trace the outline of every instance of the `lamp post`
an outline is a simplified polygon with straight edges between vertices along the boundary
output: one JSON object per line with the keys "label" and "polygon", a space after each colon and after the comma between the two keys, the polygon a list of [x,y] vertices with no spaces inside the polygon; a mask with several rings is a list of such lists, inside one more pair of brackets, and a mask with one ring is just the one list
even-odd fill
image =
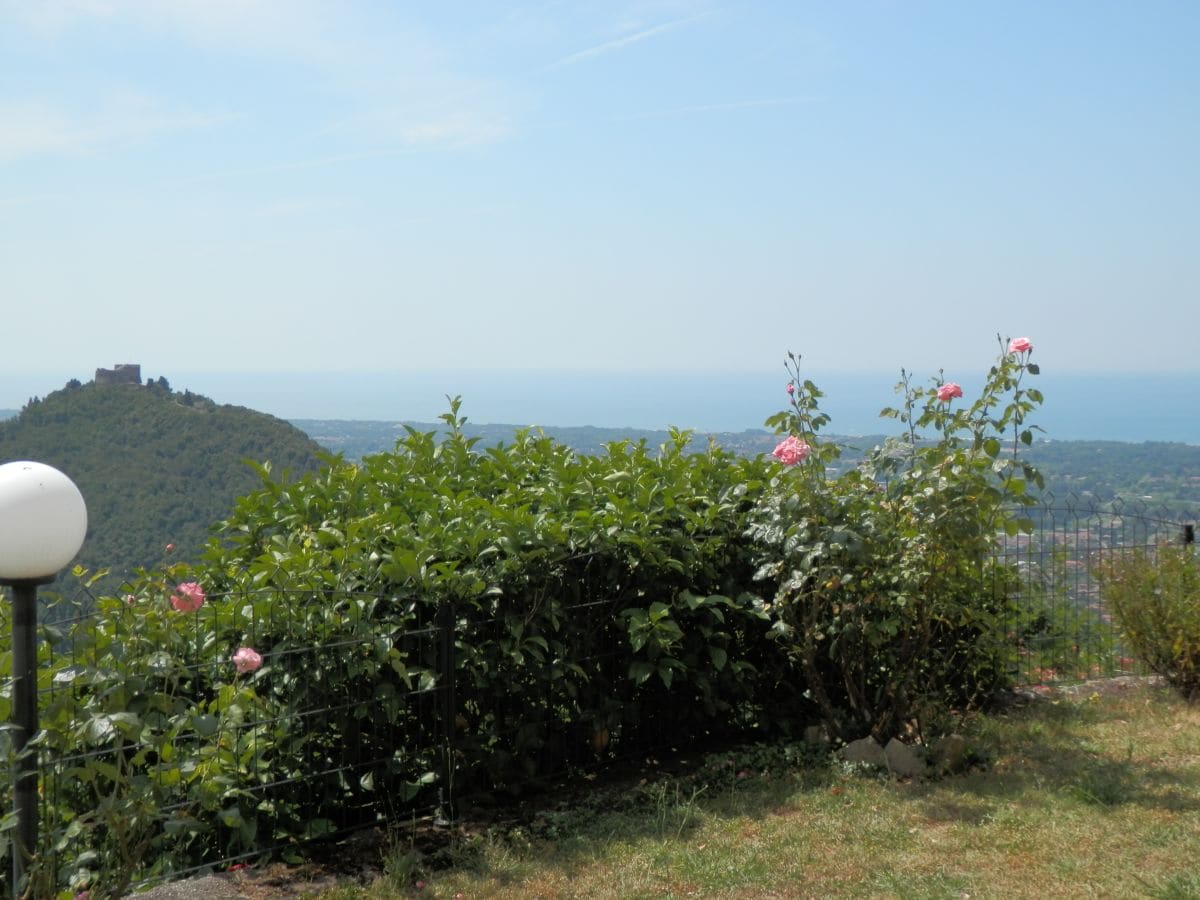
{"label": "lamp post", "polygon": [[51,582],[57,574],[78,552],[87,531],[87,514],[83,497],[71,479],[51,466],[29,460],[0,464],[0,584],[12,588],[12,739],[16,762],[13,785],[14,810],[17,817],[16,839],[13,848],[13,895],[19,897],[28,859],[36,852],[38,831],[37,754],[23,752],[38,729],[36,628],[37,622],[37,586]]}

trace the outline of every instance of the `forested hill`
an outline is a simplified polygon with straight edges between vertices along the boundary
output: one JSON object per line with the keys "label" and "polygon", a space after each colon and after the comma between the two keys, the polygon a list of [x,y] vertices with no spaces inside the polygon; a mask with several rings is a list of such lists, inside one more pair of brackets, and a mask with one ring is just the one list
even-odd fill
{"label": "forested hill", "polygon": [[274,471],[298,473],[319,468],[320,446],[286,421],[241,407],[221,405],[189,391],[174,392],[162,378],[149,384],[80,384],[77,380],[40,400],[35,397],[16,417],[0,422],[0,462],[29,458],[52,465],[69,475],[80,488],[88,508],[89,530],[78,562],[91,569],[108,568],[123,576],[137,566],[150,566],[163,560],[166,544],[174,544],[173,559],[193,560],[207,539],[210,525],[229,514],[235,498],[261,484],[258,475],[246,461],[270,462]]}

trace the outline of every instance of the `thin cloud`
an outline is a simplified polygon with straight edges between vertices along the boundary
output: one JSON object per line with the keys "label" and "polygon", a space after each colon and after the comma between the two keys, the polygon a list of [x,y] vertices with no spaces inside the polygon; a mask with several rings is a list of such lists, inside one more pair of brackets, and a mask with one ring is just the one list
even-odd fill
{"label": "thin cloud", "polygon": [[371,109],[345,119],[326,129],[326,133],[356,136],[358,140],[380,141],[400,147],[414,149],[455,149],[492,143],[508,138],[512,132],[511,123],[498,104],[481,103],[447,110],[414,110],[406,108],[382,107]]}
{"label": "thin cloud", "polygon": [[461,148],[502,136],[508,132],[503,126],[471,125],[454,121],[430,122],[411,125],[396,129],[388,146],[376,149],[284,161],[243,168],[217,170],[196,174],[186,179],[183,183],[199,183],[345,165],[356,163],[391,159],[433,146]]}
{"label": "thin cloud", "polygon": [[[392,15],[349,4],[332,4],[317,0],[45,0],[43,6],[0,0],[0,24],[7,18],[53,40],[86,36],[88,27],[99,22],[120,31],[127,42],[172,47],[185,56],[194,48],[252,58],[291,75],[299,90],[317,83],[319,96],[337,96],[336,112],[346,120],[322,126],[318,111],[305,124],[315,127],[317,139],[332,133],[353,145],[375,148],[384,142],[398,149],[459,149],[501,141],[511,136],[516,120],[516,99],[506,83],[468,72],[448,44],[419,26],[405,24]],[[192,122],[144,114],[112,117],[93,114],[98,105],[85,98],[59,108],[37,109],[37,97],[28,109],[10,110],[0,101],[4,125],[0,132],[0,159],[90,152],[116,140],[179,127],[192,127]],[[253,91],[227,102],[253,104]]]}
{"label": "thin cloud", "polygon": [[510,126],[501,121],[484,121],[465,115],[453,115],[440,119],[412,123],[399,127],[398,137],[408,146],[431,147],[448,147],[457,148],[493,142],[506,138],[511,132]]}
{"label": "thin cloud", "polygon": [[100,151],[107,147],[175,131],[203,128],[231,120],[231,116],[163,112],[152,105],[119,103],[89,114],[64,111],[49,104],[29,101],[17,103],[0,103],[0,120],[5,123],[0,132],[0,160],[9,161],[24,158],[51,155],[73,155]]}
{"label": "thin cloud", "polygon": [[90,142],[83,132],[66,117],[55,110],[31,103],[11,104],[0,105],[0,120],[5,123],[0,133],[0,160],[8,161],[30,156],[77,151]]}
{"label": "thin cloud", "polygon": [[614,121],[631,121],[714,112],[736,111],[746,109],[795,105],[822,102],[820,98],[812,97],[784,97],[687,106],[648,112],[621,117]]}
{"label": "thin cloud", "polygon": [[675,20],[635,32],[576,52],[553,62],[546,66],[546,70],[564,67],[593,59],[676,29],[710,16],[709,11],[695,15]]}
{"label": "thin cloud", "polygon": [[329,55],[333,42],[328,35],[340,23],[336,8],[311,0],[150,0],[42,0],[36,3],[0,0],[0,13],[6,12],[38,32],[55,35],[73,29],[86,29],[99,21],[152,34],[172,34],[190,43],[245,51],[281,53],[317,60]]}
{"label": "thin cloud", "polygon": [[[708,104],[700,104],[639,112],[605,118],[597,120],[610,123],[624,123],[713,113],[734,112],[748,109],[778,107],[826,102],[824,97],[782,97]],[[542,128],[559,128],[572,127],[577,124],[576,120],[562,121],[544,124]]]}
{"label": "thin cloud", "polygon": [[258,218],[284,218],[328,212],[334,210],[345,208],[349,205],[343,201],[336,202],[325,199],[290,198],[277,200],[254,209],[251,214]]}

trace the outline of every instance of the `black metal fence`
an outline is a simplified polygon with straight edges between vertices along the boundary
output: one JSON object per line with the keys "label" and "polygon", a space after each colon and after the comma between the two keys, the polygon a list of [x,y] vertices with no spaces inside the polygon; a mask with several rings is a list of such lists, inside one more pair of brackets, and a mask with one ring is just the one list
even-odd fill
{"label": "black metal fence", "polygon": [[[478,714],[470,684],[457,679],[456,653],[506,626],[501,620],[463,620],[446,604],[403,630],[383,637],[407,665],[376,682],[369,697],[354,692],[354,678],[331,678],[342,686],[317,707],[292,709],[284,716],[247,707],[238,718],[213,719],[212,726],[230,730],[217,743],[231,749],[247,779],[241,791],[251,808],[294,802],[298,790],[313,797],[337,795],[341,802],[313,824],[311,837],[325,839],[389,821],[423,821],[435,826],[448,823],[459,800],[456,767],[461,742],[471,740],[471,719]],[[1024,511],[1033,519],[1033,533],[1002,537],[996,552],[1019,572],[1022,595],[1036,614],[1014,638],[1021,645],[1022,679],[1031,684],[1084,679],[1138,671],[1137,662],[1126,653],[1103,606],[1095,574],[1096,563],[1109,554],[1193,536],[1195,517],[1136,504],[1098,504],[1067,496]],[[262,653],[264,664],[325,680],[370,656],[381,636],[373,630],[355,638],[315,630],[305,642],[268,643],[276,632],[272,617],[310,603],[327,609],[332,599],[326,591],[303,594],[276,594],[271,604],[256,604],[241,596],[212,597],[190,625],[198,642],[227,624],[220,617],[237,617],[237,626]],[[684,745],[680,734],[653,721],[619,738],[585,723],[567,723],[562,728],[583,730],[557,742],[523,740],[531,720],[553,712],[514,705],[488,711],[495,752],[512,755],[514,765],[546,778]],[[103,690],[123,691],[129,674],[116,669],[104,675],[105,660],[84,656],[61,636],[89,624],[88,602],[64,602],[52,610],[38,700],[44,722]],[[116,751],[103,733],[69,751],[39,755],[44,853],[56,870],[65,862],[55,857],[81,822],[64,810],[78,809],[89,786],[80,780],[91,761],[115,766],[138,752],[136,737],[124,734]],[[308,758],[320,763],[285,777],[258,778],[257,766],[282,735],[309,735]],[[295,852],[295,836],[277,845],[259,835],[253,850],[229,852],[201,866],[151,872],[149,876],[177,878],[229,865],[270,850]],[[177,676],[208,686],[228,681],[228,660],[211,655]],[[610,643],[590,641],[602,650],[584,663],[597,673],[616,668],[621,658],[616,628]],[[157,765],[164,778],[173,776],[162,746],[146,759],[151,779]],[[163,823],[189,815],[187,802],[154,811]],[[422,786],[408,797],[376,787],[399,782]],[[112,717],[87,725],[120,736],[120,721]],[[208,725],[198,721],[180,741],[198,741]],[[0,627],[7,634],[9,607],[1,604]],[[12,755],[0,732],[0,751],[12,766]],[[336,602],[382,599],[341,596]],[[170,752],[186,754],[187,746],[174,746]],[[385,719],[393,724],[380,731],[378,722]],[[115,642],[135,636],[116,633]]]}
{"label": "black metal fence", "polygon": [[[167,717],[171,710],[147,708],[138,686],[140,677],[157,666],[153,655],[123,664],[119,646],[135,641],[138,617],[103,616],[113,630],[110,645],[119,649],[101,658],[85,641],[83,649],[69,638],[74,631],[94,626],[99,618],[86,592],[67,597],[51,595],[43,607],[38,702],[43,732],[38,758],[41,832],[39,877],[64,884],[64,871],[81,844],[71,840],[85,830],[101,830],[132,857],[148,833],[135,820],[148,812],[163,829],[185,824],[195,802],[184,800],[150,809],[103,810],[107,797],[93,792],[96,784],[128,787],[136,777],[161,782],[182,777],[169,757],[194,757],[189,748],[202,742],[236,755],[235,767],[245,775],[237,791],[243,808],[268,808],[298,793],[339,793],[343,801],[312,825],[313,839],[347,833],[389,817],[425,817],[437,814],[438,794],[428,791],[402,805],[392,805],[389,796],[351,787],[371,784],[374,774],[397,769],[395,754],[378,752],[381,745],[446,747],[445,711],[452,681],[433,676],[385,695],[357,696],[350,692],[329,692],[321,705],[290,709],[284,716],[248,705],[232,716],[205,713],[205,696],[213,703],[221,685],[230,683],[229,660],[223,654],[198,652],[191,658],[206,661],[181,663],[178,655],[161,660],[161,676],[188,685],[201,697],[190,728],[176,736],[140,739],[125,728],[130,720],[96,710],[121,706],[121,701],[103,702],[107,694],[140,704],[139,723]],[[180,620],[184,640],[200,646],[235,617],[248,645],[262,647],[262,663],[325,679],[355,659],[372,636],[351,640],[315,629],[305,644],[282,642],[268,648],[275,610],[307,604],[329,606],[329,594],[275,592],[270,605],[246,603],[244,596],[214,595],[194,615]],[[445,623],[429,621],[388,637],[402,654],[441,669],[448,667]],[[257,777],[275,736],[283,733],[312,735],[311,766],[291,774]],[[369,746],[342,728],[351,710],[372,717],[385,701],[405,707],[404,734],[376,728]],[[141,884],[229,866],[271,850],[295,851],[294,837],[275,845],[267,836],[253,850],[224,852],[217,860],[193,867],[166,867]],[[66,720],[77,728],[78,745],[64,752],[61,730],[54,749],[46,749],[46,735]],[[0,756],[12,770],[14,761],[7,735],[0,731]],[[0,896],[12,894],[6,859],[0,874]],[[0,684],[0,708],[11,695],[11,677]],[[8,603],[0,605],[0,628],[7,634]],[[0,797],[7,801],[7,778],[0,785]],[[0,857],[14,852],[10,843]]]}
{"label": "black metal fence", "polygon": [[1153,506],[1147,502],[1097,502],[1087,497],[1046,495],[1039,505],[1018,512],[1033,521],[1031,533],[1000,536],[997,553],[1002,560],[1013,565],[1019,574],[1023,606],[1036,617],[1017,638],[1021,652],[1020,681],[1034,685],[1144,672],[1123,643],[1103,603],[1097,573],[1119,553],[1136,549],[1151,551],[1164,542],[1194,543],[1197,513]]}
{"label": "black metal fence", "polygon": [[[459,616],[451,602],[435,608],[413,605],[412,612],[425,617],[389,634],[372,629],[352,638],[339,629],[322,630],[329,608],[393,599],[328,591],[284,592],[273,589],[256,597],[249,594],[210,594],[202,608],[181,621],[185,640],[196,642],[195,660],[170,675],[212,704],[232,679],[229,654],[202,652],[211,635],[235,629],[261,653],[262,666],[274,669],[258,688],[268,692],[280,671],[339,685],[318,705],[272,712],[246,705],[236,716],[207,714],[202,699],[186,735],[139,746],[138,737],[122,730],[120,714],[97,715],[84,707],[106,693],[125,696],[139,673],[110,656],[100,658],[70,640],[71,630],[91,627],[97,617],[91,596],[55,597],[44,607],[38,702],[44,729],[68,719],[81,730],[76,748],[39,751],[41,873],[63,885],[76,848],[70,838],[84,830],[130,827],[128,853],[135,855],[137,841],[148,837],[114,811],[100,812],[106,797],[89,795],[89,770],[103,770],[107,787],[133,775],[117,769],[133,761],[150,781],[181,778],[173,758],[195,757],[188,746],[211,745],[235,753],[243,783],[238,786],[239,810],[272,809],[297,804],[297,795],[335,798],[318,817],[306,819],[311,841],[327,841],[392,821],[446,827],[454,817],[465,756],[486,751],[507,757],[513,785],[527,790],[530,784],[688,744],[656,719],[621,734],[594,733],[590,723],[546,722],[553,709],[489,702],[486,723],[477,722],[482,708],[457,656],[503,632],[507,624],[499,617]],[[134,887],[225,868],[265,854],[294,855],[301,843],[294,833],[278,843],[256,834],[253,849],[224,851],[197,866],[164,865],[160,871],[142,872]],[[575,661],[609,682],[625,678],[621,626],[609,634],[589,636],[590,657]],[[282,777],[274,754],[281,735],[305,735],[305,769]],[[369,695],[356,691],[352,668],[375,656],[381,639],[401,666],[374,670]],[[280,631],[274,619],[304,617],[305,606],[315,610],[306,642],[271,641]],[[183,826],[196,811],[194,796],[151,811],[160,827]],[[110,612],[102,618],[117,625],[110,646],[133,640],[139,619],[132,614],[127,621]],[[15,760],[6,734],[0,730],[0,759],[7,763],[0,799],[6,802]],[[7,859],[0,859],[0,896],[11,892]],[[0,710],[11,691],[11,677],[0,683]],[[7,635],[9,605],[0,605],[0,629]],[[565,607],[565,616],[588,613],[578,604]],[[248,817],[238,811],[239,821],[222,821],[228,832]],[[490,802],[509,802],[516,794],[503,794]],[[490,747],[478,746],[479,734],[485,733]],[[96,817],[78,811],[94,806]]]}

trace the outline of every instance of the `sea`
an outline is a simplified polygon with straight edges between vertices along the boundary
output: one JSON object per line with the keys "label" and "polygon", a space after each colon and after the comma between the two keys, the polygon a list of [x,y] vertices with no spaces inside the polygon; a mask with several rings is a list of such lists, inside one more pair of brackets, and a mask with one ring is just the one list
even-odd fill
{"label": "sea", "polygon": [[[675,426],[705,432],[736,432],[761,428],[765,419],[786,406],[786,373],[510,371],[378,372],[234,372],[182,371],[162,373],[143,367],[143,378],[165,376],[175,391],[191,390],[219,402],[247,407],[289,420],[318,419],[432,422],[449,410],[449,397],[462,397],[460,413],[476,424],[497,424],[659,429]],[[1037,439],[1066,440],[1168,441],[1200,444],[1200,373],[1072,373],[1029,376],[1026,384],[1043,392],[1044,405],[1029,421],[1041,429]],[[878,417],[881,407],[898,404],[895,372],[825,372],[808,375],[824,393],[820,406],[830,415],[829,433],[847,435],[894,433],[899,423]],[[30,396],[42,396],[63,386],[71,376],[5,374],[0,385],[0,408],[20,408]],[[968,401],[983,385],[981,379],[961,381]]]}

